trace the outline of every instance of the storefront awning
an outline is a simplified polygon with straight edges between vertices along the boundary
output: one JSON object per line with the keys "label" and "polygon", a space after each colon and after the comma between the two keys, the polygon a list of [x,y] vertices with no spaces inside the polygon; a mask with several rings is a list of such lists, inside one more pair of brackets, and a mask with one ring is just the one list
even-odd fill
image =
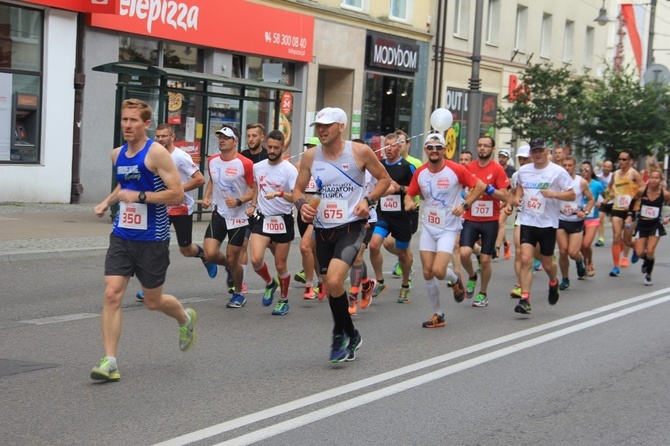
{"label": "storefront awning", "polygon": [[303,92],[298,88],[277,83],[255,81],[239,78],[232,78],[213,74],[192,72],[185,70],[163,67],[159,67],[137,62],[127,61],[129,62],[114,62],[101,65],[92,68],[93,71],[156,78],[164,78],[166,77],[187,79],[210,83],[219,83],[244,87],[286,91],[293,92]]}

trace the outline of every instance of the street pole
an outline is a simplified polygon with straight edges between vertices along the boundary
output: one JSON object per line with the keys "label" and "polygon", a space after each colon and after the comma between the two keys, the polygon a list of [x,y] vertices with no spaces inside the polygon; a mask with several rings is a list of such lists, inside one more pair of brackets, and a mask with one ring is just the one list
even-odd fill
{"label": "street pole", "polygon": [[482,22],[483,12],[483,0],[476,0],[475,23],[473,41],[472,64],[471,77],[469,80],[468,108],[467,115],[466,148],[473,154],[477,154],[477,141],[480,136],[480,129],[482,102],[481,85],[481,80],[479,74],[481,55]]}
{"label": "street pole", "polygon": [[650,7],[650,19],[648,41],[647,56],[647,60],[646,67],[648,68],[653,62],[653,45],[655,24],[655,20],[657,0],[651,0]]}

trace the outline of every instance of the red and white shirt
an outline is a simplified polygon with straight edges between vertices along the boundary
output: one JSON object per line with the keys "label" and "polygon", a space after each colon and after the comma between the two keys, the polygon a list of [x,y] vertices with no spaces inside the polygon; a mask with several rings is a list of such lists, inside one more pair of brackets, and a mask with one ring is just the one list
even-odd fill
{"label": "red and white shirt", "polygon": [[[467,165],[466,169],[473,174],[476,178],[480,179],[487,185],[491,185],[497,189],[506,190],[509,186],[509,179],[504,169],[499,163],[492,161],[485,167],[481,167],[478,161],[473,161]],[[474,202],[464,215],[464,218],[469,221],[480,222],[498,221],[500,213],[500,201],[486,194],[484,194]]]}

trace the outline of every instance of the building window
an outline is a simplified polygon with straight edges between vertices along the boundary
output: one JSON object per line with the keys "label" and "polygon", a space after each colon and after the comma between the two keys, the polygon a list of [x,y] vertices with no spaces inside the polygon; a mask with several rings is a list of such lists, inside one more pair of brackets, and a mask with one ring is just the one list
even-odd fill
{"label": "building window", "polygon": [[571,63],[573,58],[574,36],[574,21],[567,20],[565,26],[563,48],[563,63]]}
{"label": "building window", "polygon": [[528,8],[524,6],[517,6],[516,19],[516,29],[515,34],[514,49],[525,54],[526,50],[526,41],[527,37],[526,34],[528,14]]}
{"label": "building window", "polygon": [[589,68],[593,68],[594,32],[594,28],[588,26],[586,30],[584,53],[584,59],[583,63],[584,67]]}
{"label": "building window", "polygon": [[486,37],[486,43],[493,45],[497,45],[499,42],[499,33],[501,0],[490,0],[489,3],[487,20]]}
{"label": "building window", "polygon": [[540,57],[549,59],[551,56],[551,51],[552,29],[552,14],[543,14],[541,33],[540,52]]}
{"label": "building window", "polygon": [[43,63],[43,27],[44,20],[42,11],[15,6],[0,4],[0,163],[40,163],[41,108]]}
{"label": "building window", "polygon": [[391,8],[389,17],[394,20],[400,21],[407,22],[411,21],[411,13],[413,9],[412,0],[391,0]]}
{"label": "building window", "polygon": [[456,0],[455,5],[454,34],[455,36],[467,39],[469,35],[469,22],[470,4],[470,0]]}
{"label": "building window", "polygon": [[368,4],[368,0],[341,0],[341,6],[343,9],[347,9],[359,12],[367,12]]}

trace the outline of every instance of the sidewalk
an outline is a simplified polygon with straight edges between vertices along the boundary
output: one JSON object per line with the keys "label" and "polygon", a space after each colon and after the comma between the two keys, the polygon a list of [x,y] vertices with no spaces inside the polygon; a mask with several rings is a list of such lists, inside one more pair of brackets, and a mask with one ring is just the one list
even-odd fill
{"label": "sidewalk", "polygon": [[[39,258],[65,258],[74,256],[93,255],[107,250],[112,224],[109,214],[100,218],[93,213],[94,204],[66,204],[0,203],[0,262],[28,260]],[[206,213],[201,222],[194,221],[193,241],[202,240],[209,218]],[[177,250],[176,244],[170,245]]]}

